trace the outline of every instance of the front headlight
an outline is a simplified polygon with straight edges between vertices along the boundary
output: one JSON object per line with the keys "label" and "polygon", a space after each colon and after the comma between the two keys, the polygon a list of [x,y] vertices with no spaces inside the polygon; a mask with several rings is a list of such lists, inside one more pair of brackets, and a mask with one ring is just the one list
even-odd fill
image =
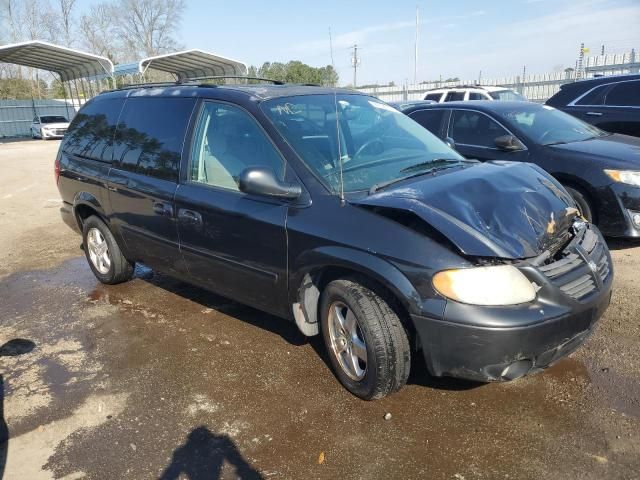
{"label": "front headlight", "polygon": [[640,171],[627,171],[621,170],[605,169],[604,171],[610,178],[616,182],[640,187]]}
{"label": "front headlight", "polygon": [[492,266],[450,270],[438,272],[433,279],[433,285],[438,292],[445,297],[462,303],[487,306],[515,305],[532,301],[536,296],[536,290],[530,281],[515,267],[507,265]]}

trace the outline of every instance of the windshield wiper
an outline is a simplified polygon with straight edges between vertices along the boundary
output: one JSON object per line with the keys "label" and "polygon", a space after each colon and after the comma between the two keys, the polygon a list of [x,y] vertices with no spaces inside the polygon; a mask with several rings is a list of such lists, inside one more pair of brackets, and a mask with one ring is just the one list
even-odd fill
{"label": "windshield wiper", "polygon": [[[456,165],[449,164],[447,165],[442,165],[434,167],[428,170],[418,172],[410,175],[379,183],[375,184],[371,187],[369,191],[369,195],[371,195],[382,189],[387,187],[393,184],[401,182],[405,180],[417,177],[424,175],[433,173],[455,167],[459,163],[464,163],[461,161],[456,161]],[[405,169],[400,171],[407,171]]]}
{"label": "windshield wiper", "polygon": [[429,166],[428,172],[431,172],[443,165],[448,166],[454,166],[461,163],[476,163],[472,160],[461,159],[457,159],[441,158],[442,159],[437,159],[419,163],[404,168],[399,171],[402,172],[407,172],[424,168]]}

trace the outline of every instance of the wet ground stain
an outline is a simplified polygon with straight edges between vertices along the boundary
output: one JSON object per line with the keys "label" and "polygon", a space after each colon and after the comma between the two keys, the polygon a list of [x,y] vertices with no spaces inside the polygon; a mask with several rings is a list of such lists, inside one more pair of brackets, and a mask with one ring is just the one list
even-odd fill
{"label": "wet ground stain", "polygon": [[138,266],[135,280],[115,287],[98,284],[82,257],[48,270],[16,273],[0,280],[0,321],[11,333],[35,342],[36,348],[7,369],[1,362],[6,400],[23,388],[30,371],[36,371],[50,401],[22,418],[4,410],[12,439],[69,416],[92,395],[127,395],[124,409],[93,428],[76,430],[60,444],[45,465],[55,478],[81,471],[89,478],[153,478],[178,472],[192,479],[209,472],[219,478],[320,478],[633,478],[640,469],[640,420],[637,404],[638,380],[577,356],[562,360],[543,373],[505,384],[483,384],[428,377],[419,358],[414,359],[409,384],[400,393],[377,402],[364,402],[348,394],[332,376],[320,339],[301,336],[295,325]]}

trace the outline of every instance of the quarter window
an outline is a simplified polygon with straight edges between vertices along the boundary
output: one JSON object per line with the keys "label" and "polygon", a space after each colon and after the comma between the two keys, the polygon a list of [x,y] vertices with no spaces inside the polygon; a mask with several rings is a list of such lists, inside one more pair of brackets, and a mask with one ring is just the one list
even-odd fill
{"label": "quarter window", "polygon": [[604,92],[610,87],[607,85],[603,85],[592,90],[585,95],[580,100],[576,102],[576,105],[594,106],[603,104]]}
{"label": "quarter window", "polygon": [[101,161],[112,162],[113,144],[115,128],[124,101],[120,98],[104,98],[96,97],[88,103],[76,114],[67,131],[63,141],[62,150],[66,153]]}
{"label": "quarter window", "polygon": [[495,148],[495,140],[497,137],[510,134],[496,122],[487,116],[478,112],[466,110],[456,110],[452,112],[451,129],[451,136],[457,144],[463,144],[491,148]]}
{"label": "quarter window", "polygon": [[115,137],[114,160],[119,168],[165,180],[177,182],[182,149],[188,123],[195,101],[190,98],[176,98],[164,97],[160,98],[135,97],[127,99],[119,121]]}
{"label": "quarter window", "polygon": [[640,81],[628,81],[624,82],[621,82],[615,85],[606,95],[606,105],[617,106],[640,106]]}
{"label": "quarter window", "polygon": [[[244,111],[234,106],[212,102],[206,102],[199,117],[194,146],[191,156],[190,180],[214,186],[238,191],[238,179],[242,171],[250,167],[258,166],[272,168],[277,176],[282,179],[284,174],[284,164],[282,158],[253,118]],[[316,111],[306,112],[315,119]]]}
{"label": "quarter window", "polygon": [[425,96],[425,100],[431,100],[437,102],[439,102],[441,97],[442,97],[442,93],[430,93]]}

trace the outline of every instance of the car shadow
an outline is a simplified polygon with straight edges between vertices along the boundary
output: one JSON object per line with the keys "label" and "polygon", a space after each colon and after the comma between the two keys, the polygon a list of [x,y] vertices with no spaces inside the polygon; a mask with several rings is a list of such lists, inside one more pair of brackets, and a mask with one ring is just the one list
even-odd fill
{"label": "car shadow", "polygon": [[[8,447],[9,433],[4,414],[4,403],[5,389],[3,376],[0,374],[0,479],[3,478],[6,463]],[[30,340],[17,338],[7,342],[0,347],[0,357],[9,356],[17,356],[31,352],[36,347],[35,343]]]}
{"label": "car shadow", "polygon": [[205,308],[209,308],[278,335],[293,346],[300,346],[308,343],[306,338],[298,329],[294,323],[281,318],[221,296],[205,289],[150,270],[145,267],[136,266],[136,277],[164,290],[199,304]]}
{"label": "car shadow", "polygon": [[[142,265],[136,265],[136,277],[166,291],[198,303],[205,308],[209,308],[233,317],[239,320],[278,335],[293,346],[301,346],[308,343],[331,372],[332,366],[321,335],[307,337],[302,334],[294,323],[223,297],[204,289],[153,271]],[[418,385],[440,390],[455,391],[462,391],[477,388],[487,384],[448,377],[434,377],[429,374],[422,352],[412,352],[412,358],[411,373],[407,383],[411,385]]]}
{"label": "car shadow", "polygon": [[184,444],[175,449],[170,463],[158,478],[162,480],[175,480],[185,478],[191,480],[215,480],[221,478],[222,468],[225,462],[235,468],[235,478],[246,480],[256,480],[265,478],[246,461],[231,438],[223,434],[215,434],[204,426],[199,426],[190,432]]}
{"label": "car shadow", "polygon": [[606,238],[606,242],[610,250],[623,250],[635,248],[640,247],[640,239],[628,239],[612,237]]}

